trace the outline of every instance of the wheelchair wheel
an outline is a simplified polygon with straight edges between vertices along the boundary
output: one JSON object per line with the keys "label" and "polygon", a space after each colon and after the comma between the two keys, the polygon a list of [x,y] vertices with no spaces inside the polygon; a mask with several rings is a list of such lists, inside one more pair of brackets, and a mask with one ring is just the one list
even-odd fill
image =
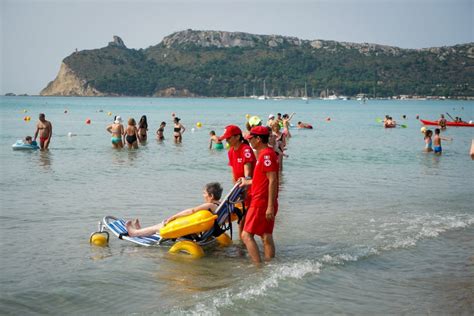
{"label": "wheelchair wheel", "polygon": [[189,255],[193,257],[194,258],[199,258],[203,256],[204,256],[204,252],[201,246],[200,246],[194,242],[190,241],[179,241],[176,243],[170,248],[169,253],[174,253],[172,254],[180,253],[184,253]]}
{"label": "wheelchair wheel", "polygon": [[216,236],[217,243],[218,241],[219,246],[224,247],[226,247],[232,244],[232,239],[225,233],[223,233],[217,237]]}

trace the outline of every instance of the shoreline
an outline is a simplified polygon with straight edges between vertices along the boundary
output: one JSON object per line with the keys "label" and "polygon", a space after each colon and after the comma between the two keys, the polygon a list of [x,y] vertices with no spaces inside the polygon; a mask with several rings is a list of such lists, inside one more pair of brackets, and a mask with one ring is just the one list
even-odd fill
{"label": "shoreline", "polygon": [[[9,98],[45,97],[58,98],[135,98],[158,99],[222,99],[251,100],[265,101],[286,100],[316,101],[352,101],[365,102],[362,100],[358,100],[354,97],[349,97],[345,99],[326,100],[323,98],[314,98],[308,97],[308,99],[304,100],[300,97],[282,97],[284,96],[269,97],[264,100],[260,100],[254,97],[228,97],[222,96],[214,97],[198,96],[188,97],[184,96],[168,97],[142,96],[109,95],[99,96],[84,96],[62,95],[0,95],[0,97]],[[368,98],[365,101],[439,101],[474,101],[474,96],[464,96],[462,97],[421,97],[399,98],[390,97]]]}

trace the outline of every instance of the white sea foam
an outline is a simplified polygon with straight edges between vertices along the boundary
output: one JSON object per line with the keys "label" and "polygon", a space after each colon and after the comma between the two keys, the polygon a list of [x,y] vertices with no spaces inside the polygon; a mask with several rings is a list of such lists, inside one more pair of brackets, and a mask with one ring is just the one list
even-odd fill
{"label": "white sea foam", "polygon": [[283,280],[296,279],[301,279],[306,276],[320,273],[322,265],[320,262],[316,261],[305,260],[305,261],[283,264],[270,264],[266,267],[273,271],[269,275],[267,274],[260,280],[256,279],[250,287],[248,284],[242,285],[234,290],[230,289],[213,296],[196,305],[193,309],[185,311],[179,308],[171,311],[172,314],[212,315],[220,315],[219,308],[232,306],[237,300],[250,301],[256,299],[266,294],[270,289],[277,288]]}
{"label": "white sea foam", "polygon": [[319,274],[322,265],[318,262],[313,262],[308,260],[306,261],[293,263],[291,264],[286,264],[279,266],[276,264],[270,266],[275,269],[268,278],[264,279],[261,283],[242,290],[236,296],[237,299],[242,299],[246,300],[256,298],[254,297],[263,295],[271,288],[277,287],[280,281],[287,279],[299,279],[303,278],[306,274]]}
{"label": "white sea foam", "polygon": [[243,301],[248,302],[267,295],[269,291],[278,287],[282,281],[291,279],[295,280],[302,279],[310,275],[320,274],[325,266],[338,265],[344,265],[350,262],[355,262],[372,255],[376,255],[382,252],[397,249],[414,247],[419,240],[436,237],[449,230],[468,227],[474,223],[474,218],[471,214],[456,216],[423,215],[394,218],[390,221],[382,222],[378,225],[379,229],[372,240],[377,241],[376,245],[371,246],[357,245],[351,253],[345,252],[338,254],[325,254],[314,260],[307,260],[284,264],[276,263],[268,264],[266,268],[272,272],[264,274],[261,279],[254,280],[250,286],[246,282],[236,287],[202,299],[193,309],[185,311],[181,309],[170,311],[175,314],[210,315],[220,315],[220,309],[239,304]]}
{"label": "white sea foam", "polygon": [[468,227],[474,223],[474,216],[467,214],[459,214],[455,216],[447,215],[446,216],[425,214],[421,215],[407,216],[384,223],[378,227],[383,229],[374,236],[374,240],[382,241],[378,248],[383,251],[403,248],[414,247],[419,240],[438,237],[441,234],[450,230]]}

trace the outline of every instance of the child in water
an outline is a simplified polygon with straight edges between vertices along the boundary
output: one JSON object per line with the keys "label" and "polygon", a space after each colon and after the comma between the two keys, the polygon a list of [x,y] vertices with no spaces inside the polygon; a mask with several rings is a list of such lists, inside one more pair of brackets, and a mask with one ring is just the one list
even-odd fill
{"label": "child in water", "polygon": [[438,155],[441,155],[442,151],[441,142],[441,140],[451,141],[453,139],[440,136],[440,129],[438,128],[435,129],[434,144],[434,153]]}
{"label": "child in water", "polygon": [[23,141],[24,145],[25,144],[31,145],[33,142],[33,141],[31,136],[26,136]]}
{"label": "child in water", "polygon": [[209,149],[212,149],[213,141],[214,143],[214,149],[219,150],[225,149],[223,144],[216,135],[215,131],[211,131],[209,134],[210,136]]}
{"label": "child in water", "polygon": [[133,237],[144,236],[149,236],[159,232],[160,229],[165,226],[170,222],[180,217],[187,216],[201,210],[208,210],[213,213],[214,213],[220,203],[219,201],[221,197],[223,189],[219,183],[215,182],[206,184],[203,192],[203,196],[205,203],[199,205],[192,208],[186,209],[168,218],[161,223],[152,226],[141,228],[138,218],[131,221],[127,221],[126,226],[129,236]]}
{"label": "child in water", "polygon": [[429,129],[425,131],[425,138],[424,136],[425,146],[424,151],[427,152],[431,152],[433,151],[432,144],[432,137],[431,139],[433,132]]}

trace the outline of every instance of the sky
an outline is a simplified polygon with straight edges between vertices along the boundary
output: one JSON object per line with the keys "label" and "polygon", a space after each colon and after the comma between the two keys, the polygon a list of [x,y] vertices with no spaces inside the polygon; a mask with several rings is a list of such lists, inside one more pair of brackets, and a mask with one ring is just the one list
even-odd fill
{"label": "sky", "polygon": [[127,47],[138,49],[156,45],[166,36],[174,32],[187,29],[204,30],[237,31],[258,34],[272,34],[297,37],[308,40],[320,39],[362,43],[367,42],[407,48],[420,48],[446,46],[474,42],[474,0],[266,0],[51,0],[0,0],[0,39],[1,43],[0,58],[0,96],[9,93],[36,95],[57,75],[62,60],[76,50],[94,49],[104,47],[117,35],[121,37]]}

